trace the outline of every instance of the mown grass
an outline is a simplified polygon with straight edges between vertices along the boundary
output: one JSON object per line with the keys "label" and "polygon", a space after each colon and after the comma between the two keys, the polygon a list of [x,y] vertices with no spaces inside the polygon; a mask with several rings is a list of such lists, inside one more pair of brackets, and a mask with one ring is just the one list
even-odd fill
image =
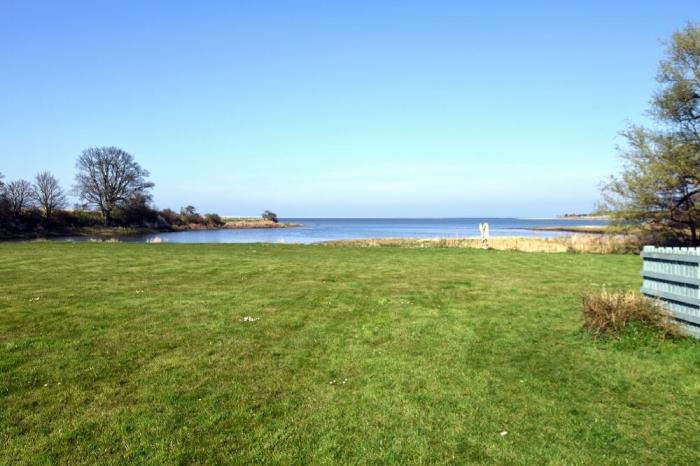
{"label": "mown grass", "polygon": [[[436,463],[553,464],[691,464],[700,461],[700,345],[690,340],[663,340],[639,328],[630,328],[618,339],[596,339],[581,330],[581,295],[589,289],[638,289],[641,261],[635,256],[548,254],[432,248],[368,248],[278,245],[193,245],[0,243],[0,462],[7,464],[207,463],[322,464]],[[246,315],[260,320],[243,322]]]}

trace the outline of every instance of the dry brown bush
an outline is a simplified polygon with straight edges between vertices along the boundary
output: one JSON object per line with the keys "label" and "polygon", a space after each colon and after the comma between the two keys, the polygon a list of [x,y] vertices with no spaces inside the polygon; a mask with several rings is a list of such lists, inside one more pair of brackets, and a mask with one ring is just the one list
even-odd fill
{"label": "dry brown bush", "polygon": [[638,293],[630,291],[613,291],[603,290],[585,294],[583,300],[584,328],[596,335],[616,335],[626,326],[632,323],[637,323],[660,332],[664,337],[681,337],[680,327],[673,321],[668,311],[657,301],[652,300]]}

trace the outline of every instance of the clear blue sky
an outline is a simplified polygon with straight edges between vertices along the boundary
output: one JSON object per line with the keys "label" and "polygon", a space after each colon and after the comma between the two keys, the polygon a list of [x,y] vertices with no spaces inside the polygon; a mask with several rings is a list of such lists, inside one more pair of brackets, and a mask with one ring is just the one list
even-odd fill
{"label": "clear blue sky", "polygon": [[38,170],[51,170],[67,186],[73,185],[74,161],[80,150],[93,145],[116,145],[130,152],[152,175],[156,205],[176,209],[185,204],[224,214],[256,214],[268,208],[284,216],[412,216],[543,216],[591,209],[598,199],[598,183],[618,167],[615,148],[621,141],[617,134],[629,120],[641,121],[655,86],[653,78],[666,39],[689,20],[700,20],[700,4],[696,1],[588,1],[584,2],[350,1],[94,2],[4,1],[0,5],[0,169],[8,179],[32,177]]}

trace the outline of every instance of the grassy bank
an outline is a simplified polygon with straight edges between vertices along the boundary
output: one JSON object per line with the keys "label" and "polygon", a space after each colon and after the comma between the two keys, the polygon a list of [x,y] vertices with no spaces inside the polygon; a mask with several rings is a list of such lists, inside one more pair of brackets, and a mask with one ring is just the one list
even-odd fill
{"label": "grassy bank", "polygon": [[191,245],[0,243],[0,464],[45,463],[295,463],[690,464],[699,461],[700,351],[693,341],[665,341],[640,331],[629,331],[619,340],[596,340],[581,331],[580,295],[591,288],[638,289],[641,261],[636,256],[549,254],[430,248],[373,248],[273,245]]}
{"label": "grassy bank", "polygon": [[[641,249],[641,243],[636,237],[620,235],[598,235],[579,234],[551,238],[529,237],[493,237],[488,240],[490,249],[509,251],[560,253],[570,252],[577,253],[617,254],[636,253]],[[323,243],[329,246],[364,247],[439,248],[456,248],[479,249],[483,247],[480,238],[472,237],[470,238],[394,238],[372,239],[338,240]]]}
{"label": "grassy bank", "polygon": [[16,232],[0,231],[0,241],[30,240],[60,238],[79,236],[89,237],[112,238],[117,238],[125,236],[145,235],[146,234],[167,231],[175,231],[170,229],[160,229],[141,227],[118,227],[90,226],[89,227],[69,228],[50,230],[32,231]]}

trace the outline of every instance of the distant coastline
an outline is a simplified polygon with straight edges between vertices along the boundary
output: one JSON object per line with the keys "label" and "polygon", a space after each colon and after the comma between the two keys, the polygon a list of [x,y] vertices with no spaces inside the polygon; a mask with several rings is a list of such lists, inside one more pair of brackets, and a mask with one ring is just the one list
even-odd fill
{"label": "distant coastline", "polygon": [[[593,225],[580,225],[578,226],[539,226],[527,228],[527,230],[532,231],[564,232],[575,233],[600,234],[604,234],[608,232],[607,230],[607,226]],[[602,220],[604,219],[598,218],[594,218],[597,220]]]}
{"label": "distant coastline", "polygon": [[556,217],[557,220],[610,220],[610,216],[602,214],[564,214]]}

